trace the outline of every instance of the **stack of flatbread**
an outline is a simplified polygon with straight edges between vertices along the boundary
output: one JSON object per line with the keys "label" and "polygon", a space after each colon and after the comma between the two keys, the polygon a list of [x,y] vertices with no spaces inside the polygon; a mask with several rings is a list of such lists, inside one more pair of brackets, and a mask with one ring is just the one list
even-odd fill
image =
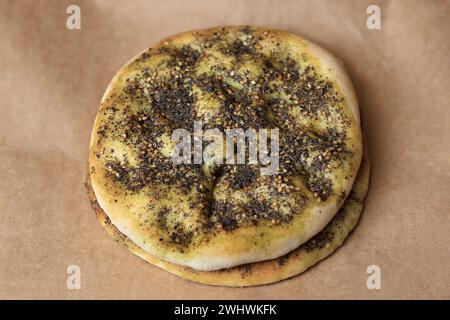
{"label": "stack of flatbread", "polygon": [[[335,251],[354,228],[362,211],[369,180],[369,163],[361,129],[358,102],[349,78],[341,62],[319,46],[297,35],[283,31],[246,26],[214,28],[183,33],[164,40],[135,57],[118,72],[105,92],[92,131],[89,156],[88,193],[100,223],[113,238],[146,261],[185,279],[208,284],[227,286],[248,286],[273,283],[299,274]],[[256,133],[256,140],[246,135],[243,141],[233,137],[229,144],[227,132]],[[213,151],[214,157],[205,157],[205,150]],[[268,146],[264,151],[260,149],[265,138]],[[276,163],[276,170],[263,170]],[[268,153],[275,162],[268,164]]]}

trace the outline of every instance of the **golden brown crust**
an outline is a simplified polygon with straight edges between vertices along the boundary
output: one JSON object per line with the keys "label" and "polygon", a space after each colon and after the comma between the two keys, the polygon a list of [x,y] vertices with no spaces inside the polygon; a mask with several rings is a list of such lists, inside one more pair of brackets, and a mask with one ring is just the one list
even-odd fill
{"label": "golden brown crust", "polygon": [[339,212],[327,226],[320,233],[298,248],[287,254],[277,259],[253,263],[222,270],[201,272],[186,267],[173,264],[157,258],[148,254],[119,231],[111,222],[97,202],[88,175],[87,179],[87,188],[89,197],[101,225],[115,240],[146,261],[180,277],[187,280],[212,285],[238,287],[253,286],[272,283],[286,279],[302,273],[312,266],[333,253],[344,241],[356,225],[362,212],[369,184],[370,166],[368,156],[366,151],[361,167],[350,194],[345,201]]}
{"label": "golden brown crust", "polygon": [[[297,247],[322,229],[330,220],[338,210],[350,189],[360,163],[361,155],[361,138],[358,109],[351,83],[339,79],[348,79],[339,63],[333,58],[324,55],[317,47],[304,39],[283,31],[258,29],[252,28],[253,32],[260,34],[267,33],[267,39],[274,39],[283,45],[289,44],[289,48],[283,48],[295,52],[302,52],[313,60],[318,60],[312,62],[323,76],[330,77],[330,82],[344,99],[342,103],[345,115],[350,117],[346,145],[351,155],[342,171],[336,172],[334,179],[336,192],[320,204],[315,203],[312,194],[307,195],[309,205],[305,208],[286,225],[274,226],[269,222],[260,223],[257,228],[249,227],[239,228],[230,232],[215,232],[219,235],[211,236],[200,233],[199,237],[191,237],[193,243],[182,247],[164,240],[166,237],[158,227],[142,225],[147,220],[156,221],[157,211],[149,212],[148,203],[156,204],[160,201],[161,189],[149,196],[149,192],[130,192],[108,174],[104,155],[107,148],[113,147],[122,152],[133,153],[127,146],[110,139],[105,143],[99,133],[109,116],[108,112],[115,104],[126,84],[126,80],[139,71],[142,55],[128,63],[114,78],[106,92],[93,129],[89,162],[95,194],[101,206],[111,218],[119,229],[147,252],[169,261],[203,270],[218,269],[249,262],[275,258]],[[168,44],[179,48],[183,44],[192,43],[198,35],[208,39],[223,28],[211,29],[185,33],[168,38],[152,48],[153,53]],[[186,207],[180,199],[184,199],[178,189],[164,188],[166,202],[179,204],[174,210],[178,212],[190,212],[189,216],[198,218],[202,213]],[[227,32],[236,32],[242,27],[228,27]],[[328,63],[321,66],[321,59]],[[327,70],[321,70],[326,65]],[[194,220],[191,225],[197,224]]]}

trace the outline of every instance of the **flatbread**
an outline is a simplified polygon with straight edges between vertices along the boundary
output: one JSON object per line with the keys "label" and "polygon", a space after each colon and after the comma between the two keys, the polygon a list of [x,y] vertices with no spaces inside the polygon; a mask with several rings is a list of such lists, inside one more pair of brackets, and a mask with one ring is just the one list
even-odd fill
{"label": "flatbread", "polygon": [[[202,271],[217,270],[254,262],[277,258],[291,251],[318,233],[335,215],[350,191],[361,162],[362,144],[358,105],[354,91],[341,62],[323,49],[301,37],[284,31],[249,27],[226,27],[188,32],[168,38],[138,56],[120,70],[105,92],[92,132],[89,157],[89,165],[92,184],[98,203],[119,231],[149,254],[169,262]],[[201,120],[205,128],[218,128],[222,131],[231,128],[280,129],[280,168],[276,175],[260,175],[262,165],[236,165],[197,164],[175,165],[172,160],[174,145],[170,138],[175,129],[192,130],[193,120]]]}
{"label": "flatbread", "polygon": [[237,287],[254,286],[277,282],[300,274],[330,255],[342,244],[356,225],[363,210],[365,198],[368,190],[370,169],[368,154],[365,152],[361,166],[351,192],[337,214],[327,226],[319,233],[300,247],[285,255],[276,259],[253,263],[221,270],[204,272],[170,263],[150,255],[143,250],[124,235],[113,225],[96,200],[88,175],[87,179],[87,187],[90,200],[101,225],[115,240],[132,252],[146,261],[184,279],[210,285]]}

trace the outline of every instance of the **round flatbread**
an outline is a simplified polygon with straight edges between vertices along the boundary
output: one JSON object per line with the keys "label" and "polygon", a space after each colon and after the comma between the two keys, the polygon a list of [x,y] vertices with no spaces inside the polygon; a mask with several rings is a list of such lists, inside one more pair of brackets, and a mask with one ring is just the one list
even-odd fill
{"label": "round flatbread", "polygon": [[262,285],[277,282],[298,275],[333,253],[344,241],[356,225],[363,210],[364,200],[368,190],[370,168],[368,156],[366,152],[351,192],[337,214],[323,230],[307,242],[291,252],[277,259],[253,263],[221,270],[201,272],[188,267],[179,266],[165,261],[148,254],[119,231],[113,224],[98,204],[90,183],[90,177],[87,178],[87,189],[93,207],[101,224],[110,235],[129,250],[146,261],[182,278],[196,282],[212,285],[238,287]]}
{"label": "round flatbread", "polygon": [[[189,32],[168,38],[136,57],[119,71],[106,91],[96,118],[90,143],[89,164],[93,190],[100,206],[120,232],[149,254],[169,262],[202,271],[216,270],[280,257],[296,248],[322,230],[336,214],[350,191],[361,161],[362,141],[357,100],[350,82],[341,62],[316,45],[296,35],[283,31],[249,27],[226,27]],[[217,157],[224,163],[197,161],[188,154],[191,163],[176,163],[172,157],[179,151],[173,135],[181,129],[191,134],[199,122],[202,130],[211,130],[200,145],[231,129],[253,130],[259,142],[268,135],[273,158],[264,159],[262,149],[258,150],[258,161],[235,165],[223,156]],[[211,149],[213,154],[225,150],[225,154],[234,148],[216,144]],[[280,141],[278,153],[271,146],[274,140]],[[274,175],[266,172],[274,163],[277,170]],[[249,158],[250,150],[244,140],[244,148]]]}

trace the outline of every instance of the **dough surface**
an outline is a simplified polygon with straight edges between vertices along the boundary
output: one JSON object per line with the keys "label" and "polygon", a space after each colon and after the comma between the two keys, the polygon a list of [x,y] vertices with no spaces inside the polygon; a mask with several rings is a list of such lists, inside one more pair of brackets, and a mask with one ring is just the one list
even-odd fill
{"label": "dough surface", "polygon": [[[355,94],[341,62],[320,47],[299,36],[284,31],[250,27],[225,27],[188,32],[168,38],[133,59],[118,72],[105,92],[92,132],[89,157],[89,171],[95,196],[99,205],[117,229],[147,254],[171,263],[202,271],[217,270],[280,257],[297,248],[321,231],[337,213],[351,189],[361,162],[362,142],[358,106]],[[183,128],[192,132],[194,121],[202,121],[203,127],[222,131],[233,128],[278,129],[280,138],[279,171],[274,175],[261,175],[261,165],[174,164],[171,158],[175,148],[170,138],[174,130]]]}

